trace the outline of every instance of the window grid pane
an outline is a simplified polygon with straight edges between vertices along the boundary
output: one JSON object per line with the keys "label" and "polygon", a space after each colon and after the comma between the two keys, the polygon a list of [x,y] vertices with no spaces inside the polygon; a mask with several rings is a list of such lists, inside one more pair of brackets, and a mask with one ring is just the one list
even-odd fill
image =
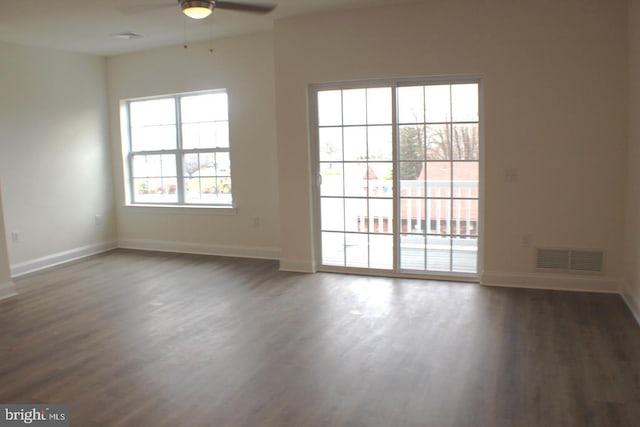
{"label": "window grid pane", "polygon": [[[399,126],[400,210],[400,269],[412,271],[427,271],[453,273],[475,273],[477,268],[477,246],[479,163],[478,84],[460,84],[425,85],[422,92],[415,87],[398,89],[398,102],[399,124],[407,123]],[[424,132],[424,158],[418,149]],[[425,118],[417,119],[423,110]],[[424,110],[420,104],[420,100],[424,101]]]}
{"label": "window grid pane", "polygon": [[[392,87],[318,90],[318,107],[319,167],[321,178],[321,264],[355,268],[368,268],[424,272],[473,274],[477,272],[479,180],[479,123],[477,83],[463,84],[452,83],[407,86],[395,88],[396,120],[392,120],[393,91]],[[397,266],[393,262],[393,247],[399,244]],[[398,173],[399,192],[394,191],[393,179]],[[394,230],[394,206],[397,202],[398,222]],[[394,132],[398,142],[394,159],[393,140]]]}
{"label": "window grid pane", "polygon": [[325,265],[359,268],[393,269],[393,134],[391,108],[392,91],[390,87],[318,91],[318,137],[321,183],[321,215],[322,261]]}
{"label": "window grid pane", "polygon": [[[128,103],[130,124],[129,135],[130,149],[131,203],[164,204],[199,204],[228,206],[233,204],[229,146],[228,101],[225,90],[212,93],[181,95],[149,100],[132,101]],[[180,120],[177,126],[177,116]]]}

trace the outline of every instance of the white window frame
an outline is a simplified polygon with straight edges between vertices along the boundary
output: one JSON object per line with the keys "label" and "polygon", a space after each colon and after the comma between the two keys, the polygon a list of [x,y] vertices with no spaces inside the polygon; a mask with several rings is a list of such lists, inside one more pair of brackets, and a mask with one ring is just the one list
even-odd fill
{"label": "white window frame", "polygon": [[[314,242],[314,262],[318,271],[372,275],[377,276],[418,278],[425,279],[479,282],[484,262],[484,151],[484,113],[483,109],[484,89],[483,78],[478,75],[460,75],[454,76],[379,79],[352,81],[340,81],[328,83],[312,84],[308,85],[309,121],[310,166],[312,187],[312,215]],[[395,244],[393,266],[391,270],[324,265],[322,261],[320,190],[321,185],[318,129],[317,92],[325,90],[339,90],[378,87],[392,87],[393,162],[395,170],[398,163],[398,148],[397,89],[404,86],[440,84],[463,84],[473,83],[478,85],[479,165],[477,239],[478,248],[475,273],[435,271],[416,272],[400,269],[400,246]],[[400,198],[394,195],[394,218],[399,218]],[[394,236],[400,236],[400,221],[394,221]],[[399,178],[397,173],[394,173],[394,188],[399,189]]]}
{"label": "white window frame", "polygon": [[[125,189],[125,206],[136,207],[148,207],[177,208],[204,209],[236,212],[235,201],[232,186],[230,193],[231,199],[230,203],[190,203],[185,200],[185,178],[183,168],[183,159],[186,154],[211,153],[229,153],[229,173],[230,185],[233,181],[231,161],[231,140],[228,147],[186,149],[182,148],[182,128],[180,99],[184,97],[222,93],[228,94],[227,89],[220,89],[155,96],[151,97],[133,98],[121,101],[121,116],[122,122],[121,126]],[[156,100],[173,99],[175,108],[176,149],[144,150],[134,152],[131,127],[131,103],[141,101]],[[135,155],[174,155],[176,163],[176,186],[177,202],[150,202],[134,201],[135,191],[133,170],[133,160]],[[227,125],[229,125],[229,117],[227,117]],[[215,176],[216,180],[220,176]]]}

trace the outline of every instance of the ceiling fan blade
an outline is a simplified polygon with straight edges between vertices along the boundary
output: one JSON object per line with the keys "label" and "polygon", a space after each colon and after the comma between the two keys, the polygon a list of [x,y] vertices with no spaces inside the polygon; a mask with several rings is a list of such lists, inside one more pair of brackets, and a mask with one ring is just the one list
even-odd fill
{"label": "ceiling fan blade", "polygon": [[276,4],[262,4],[240,3],[232,1],[223,1],[215,0],[215,8],[218,9],[229,10],[262,14],[266,14],[270,12],[276,8]]}
{"label": "ceiling fan blade", "polygon": [[153,4],[124,5],[115,8],[120,12],[126,14],[137,14],[156,10],[165,9],[171,7],[176,7],[176,2],[171,2],[173,3]]}

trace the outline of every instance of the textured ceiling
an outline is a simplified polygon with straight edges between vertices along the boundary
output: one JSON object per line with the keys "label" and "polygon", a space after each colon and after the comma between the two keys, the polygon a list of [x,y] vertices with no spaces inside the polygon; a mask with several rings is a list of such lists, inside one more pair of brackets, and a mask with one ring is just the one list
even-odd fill
{"label": "textured ceiling", "polygon": [[[216,10],[211,18],[201,21],[190,20],[183,17],[176,0],[44,0],[40,1],[0,0],[0,40],[19,44],[103,55],[111,55],[204,40],[272,29],[274,20],[299,15],[312,14],[327,11],[368,7],[414,1],[406,0],[248,0],[252,3],[277,3],[276,10],[265,16],[221,10]],[[123,32],[135,32],[145,35],[142,39],[122,40],[111,35]]]}

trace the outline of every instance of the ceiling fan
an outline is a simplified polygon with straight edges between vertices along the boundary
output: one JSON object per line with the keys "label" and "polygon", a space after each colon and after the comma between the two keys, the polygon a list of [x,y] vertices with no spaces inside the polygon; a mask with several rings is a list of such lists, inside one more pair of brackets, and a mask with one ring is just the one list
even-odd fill
{"label": "ceiling fan", "polygon": [[[276,8],[276,4],[262,4],[220,0],[176,0],[185,16],[195,19],[203,19],[211,15],[215,9],[227,10],[260,14],[266,14],[272,11]],[[119,7],[117,9],[126,14],[146,12],[148,11],[175,7],[176,3],[174,0],[173,3],[155,4],[128,5]]]}
{"label": "ceiling fan", "polygon": [[229,10],[262,14],[268,13],[275,9],[276,5],[272,4],[260,4],[244,3],[232,1],[216,0],[177,0],[184,14],[189,17],[195,19],[203,19],[209,16],[216,9]]}

